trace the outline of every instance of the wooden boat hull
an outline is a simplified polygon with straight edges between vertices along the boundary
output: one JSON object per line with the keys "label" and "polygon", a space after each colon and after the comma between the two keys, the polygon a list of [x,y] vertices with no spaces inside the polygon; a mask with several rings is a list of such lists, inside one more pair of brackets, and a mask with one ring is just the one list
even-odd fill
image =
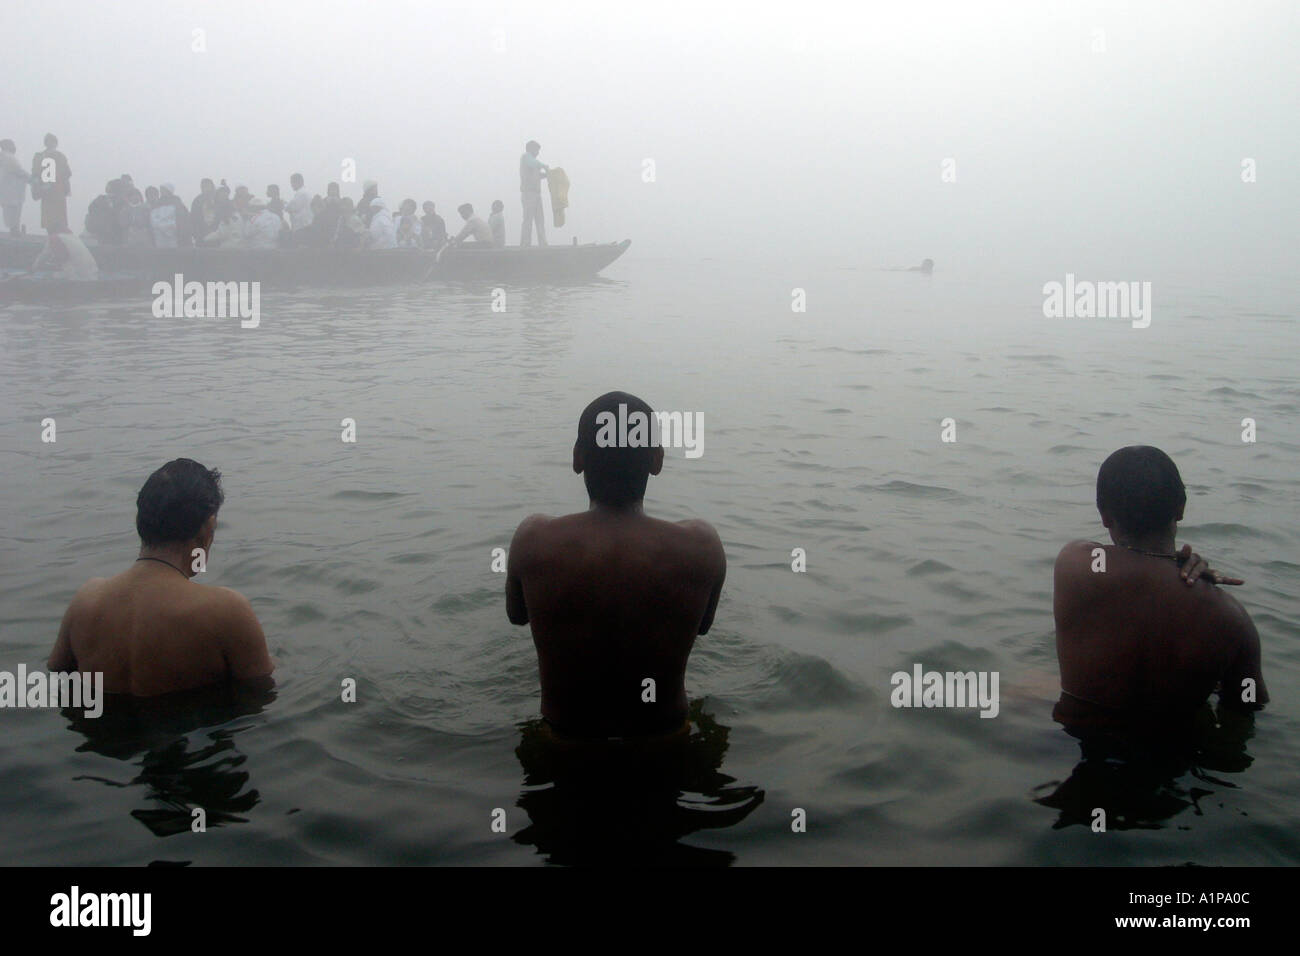
{"label": "wooden boat hull", "polygon": [[[452,281],[548,282],[592,278],[624,253],[631,240],[615,243],[499,249],[464,246],[447,249],[441,256],[421,250],[360,251],[348,250],[285,249],[265,250],[188,248],[165,249],[87,244],[102,273],[134,276],[143,280],[172,282],[179,273],[185,282],[258,281],[266,287],[395,285],[433,280]],[[29,270],[43,246],[43,239],[0,237],[0,267]]]}
{"label": "wooden boat hull", "polygon": [[43,277],[30,278],[18,276],[0,279],[0,306],[11,304],[72,305],[115,299],[141,299],[150,296],[152,284],[149,280],[137,278],[110,278],[80,281]]}

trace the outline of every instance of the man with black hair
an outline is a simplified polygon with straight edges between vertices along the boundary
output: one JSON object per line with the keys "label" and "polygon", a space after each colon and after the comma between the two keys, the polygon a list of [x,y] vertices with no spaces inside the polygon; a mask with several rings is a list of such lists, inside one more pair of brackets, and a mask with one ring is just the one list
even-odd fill
{"label": "man with black hair", "polygon": [[681,734],[686,727],[685,669],[695,638],[711,627],[725,576],[725,553],[715,529],[701,520],[670,522],[646,516],[642,503],[648,479],[663,469],[663,450],[645,430],[627,432],[627,441],[610,443],[609,417],[654,421],[654,414],[643,400],[622,392],[611,392],[593,401],[581,415],[572,456],[573,472],[583,475],[590,502],[589,510],[560,517],[530,515],[517,529],[508,554],[506,606],[512,624],[530,624],[539,660],[542,715],[554,734],[567,738],[637,738]]}
{"label": "man with black hair", "polygon": [[1244,608],[1216,585],[1243,583],[1210,570],[1188,545],[1175,551],[1176,522],[1182,520],[1187,496],[1176,465],[1164,452],[1148,446],[1130,446],[1115,452],[1100,466],[1095,503],[1114,545],[1075,540],[1062,549],[1055,564],[1054,611],[1062,693],[1052,716],[1074,732],[1111,731],[1161,732],[1184,728],[1217,688],[1220,708],[1241,712],[1257,710],[1269,700],[1262,676],[1259,635]]}
{"label": "man with black hair", "polygon": [[493,238],[491,229],[483,219],[475,214],[472,204],[466,202],[458,207],[458,211],[465,223],[464,227],[450,242],[459,244],[469,240],[472,245],[491,245]]}
{"label": "man with black hair", "polygon": [[104,691],[146,697],[228,681],[267,677],[273,669],[262,628],[247,599],[229,588],[200,585],[190,580],[207,562],[214,537],[217,513],[224,499],[219,473],[189,459],[175,459],[152,473],[138,494],[136,526],[142,544],[133,566],[111,578],[93,578],[75,595],[64,616],[48,665],[52,672],[104,673]]}

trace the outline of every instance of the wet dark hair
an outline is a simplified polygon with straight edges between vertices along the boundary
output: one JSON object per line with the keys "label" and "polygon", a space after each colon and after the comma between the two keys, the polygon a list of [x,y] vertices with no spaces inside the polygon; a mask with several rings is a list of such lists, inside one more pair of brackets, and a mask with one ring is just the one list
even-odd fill
{"label": "wet dark hair", "polygon": [[540,151],[540,145],[536,140],[531,140],[526,143],[525,149],[528,150],[534,147]]}
{"label": "wet dark hair", "polygon": [[467,218],[473,214],[473,208],[471,203],[465,203],[458,206],[458,211],[462,216]]}
{"label": "wet dark hair", "polygon": [[1121,530],[1133,533],[1144,533],[1161,530],[1177,519],[1186,503],[1185,488],[1176,465],[1162,450],[1149,446],[1129,446],[1112,453],[1101,466],[1097,479],[1096,502],[1098,511],[1113,518]]}
{"label": "wet dark hair", "polygon": [[[617,506],[627,505],[643,498],[651,470],[658,433],[653,410],[641,398],[615,390],[601,396],[588,405],[581,414],[575,450],[582,449],[584,465],[583,477],[590,498],[599,503]],[[596,418],[603,412],[610,412],[618,423],[619,405],[626,405],[628,419],[638,410],[647,416],[646,430],[651,444],[637,447],[602,446],[596,441],[600,428]],[[629,432],[633,429],[629,420]]]}
{"label": "wet dark hair", "polygon": [[167,463],[150,475],[137,496],[136,529],[145,546],[156,546],[192,540],[207,519],[217,513],[224,500],[219,471],[207,468],[193,460],[181,458]]}

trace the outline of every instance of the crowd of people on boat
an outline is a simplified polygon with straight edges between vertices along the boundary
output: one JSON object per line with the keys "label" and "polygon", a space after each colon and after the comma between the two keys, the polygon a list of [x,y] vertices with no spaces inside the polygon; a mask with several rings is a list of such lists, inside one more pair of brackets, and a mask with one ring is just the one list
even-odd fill
{"label": "crowd of people on boat", "polygon": [[[392,210],[373,179],[365,182],[359,201],[342,195],[339,182],[328,183],[325,194],[309,192],[301,172],[290,175],[287,200],[278,184],[267,185],[264,197],[255,195],[244,185],[229,186],[225,180],[202,179],[199,194],[187,206],[170,182],[140,189],[128,173],[110,181],[89,206],[84,223],[86,234],[102,245],[166,248],[188,247],[270,249],[286,247],[356,249],[413,249],[438,250],[447,244],[470,243],[498,248],[505,247],[504,202],[496,199],[486,220],[467,202],[456,209],[464,225],[452,236],[433,202],[407,198]],[[41,224],[47,235],[68,234],[67,203],[72,171],[53,134],[46,134],[44,151],[36,154],[29,173],[17,159],[14,141],[0,140],[0,205],[9,235],[20,236],[22,206],[27,186],[41,205]],[[530,228],[535,226],[540,244],[546,245],[538,184],[548,168],[535,158],[540,147],[530,140],[520,161],[525,234],[520,244],[530,245]]]}
{"label": "crowd of people on boat", "polygon": [[255,195],[245,186],[203,178],[198,195],[187,206],[169,182],[139,190],[128,173],[108,183],[104,192],[90,204],[84,230],[100,244],[168,248],[188,246],[255,249],[293,247],[355,249],[439,249],[448,243],[473,242],[500,247],[505,245],[504,204],[497,200],[486,223],[467,202],[457,209],[465,225],[452,236],[433,202],[427,201],[420,207],[409,197],[392,210],[374,181],[365,181],[359,202],[342,195],[339,183],[329,182],[324,196],[310,192],[301,173],[291,174],[287,200],[277,184],[267,185],[264,196]]}

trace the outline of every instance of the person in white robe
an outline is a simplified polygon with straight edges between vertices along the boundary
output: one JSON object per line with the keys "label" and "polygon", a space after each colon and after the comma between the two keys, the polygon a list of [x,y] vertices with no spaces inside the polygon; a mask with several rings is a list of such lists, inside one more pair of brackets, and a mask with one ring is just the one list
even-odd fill
{"label": "person in white robe", "polygon": [[369,208],[372,215],[368,231],[367,248],[376,250],[393,249],[397,247],[396,230],[391,212],[387,208],[386,203],[381,197],[377,196],[371,200]]}

